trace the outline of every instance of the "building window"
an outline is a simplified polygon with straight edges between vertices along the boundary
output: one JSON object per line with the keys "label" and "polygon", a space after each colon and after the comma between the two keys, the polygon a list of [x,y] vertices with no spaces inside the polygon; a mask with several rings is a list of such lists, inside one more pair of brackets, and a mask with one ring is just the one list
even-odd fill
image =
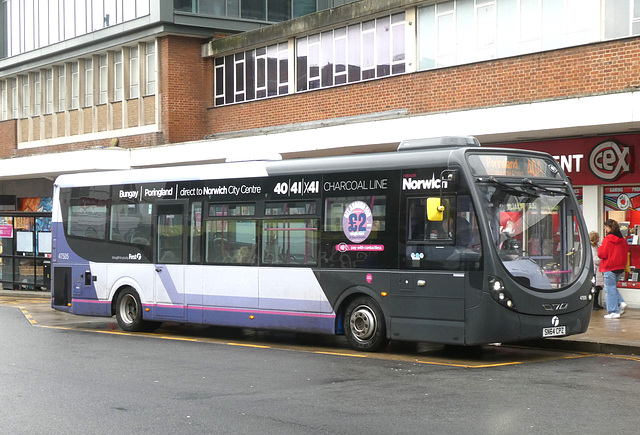
{"label": "building window", "polygon": [[22,111],[21,109],[23,119],[30,116],[30,104],[29,97],[30,99],[29,86],[29,75],[21,76],[22,80]]}
{"label": "building window", "polygon": [[85,107],[91,107],[93,104],[93,59],[88,57],[85,61]]}
{"label": "building window", "polygon": [[157,73],[156,68],[156,52],[155,41],[146,44],[146,84],[145,95],[152,95],[156,93],[156,77]]}
{"label": "building window", "polygon": [[298,92],[328,87],[404,73],[406,69],[405,38],[405,14],[404,12],[356,24],[296,39],[297,55],[297,75],[296,88]]}
{"label": "building window", "polygon": [[70,109],[74,110],[79,108],[79,64],[77,61],[70,64],[71,66],[71,104]]}
{"label": "building window", "polygon": [[130,98],[139,98],[139,72],[138,51],[138,47],[130,47],[130,55],[129,53],[130,61],[130,67],[129,71],[130,77]]}
{"label": "building window", "polygon": [[62,112],[66,110],[66,94],[67,90],[66,85],[66,65],[58,66],[58,111]]}
{"label": "building window", "polygon": [[14,79],[10,79],[11,87],[11,99],[12,113],[11,118],[13,119],[17,119],[18,117],[18,89],[17,78],[12,78]]}
{"label": "building window", "polygon": [[53,69],[47,69],[45,75],[46,85],[45,89],[46,93],[46,102],[45,113],[50,115],[53,111]]}
{"label": "building window", "polygon": [[0,81],[0,121],[4,121],[8,119],[8,103],[7,86],[7,82],[7,80]]}
{"label": "building window", "polygon": [[33,73],[34,83],[34,93],[35,91],[34,100],[34,111],[33,116],[40,116],[41,114],[42,93],[41,76],[40,72]]}
{"label": "building window", "polygon": [[289,50],[287,42],[281,43],[215,59],[214,64],[215,71],[214,75],[215,85],[215,105],[221,105],[289,94]]}
{"label": "building window", "polygon": [[99,76],[99,104],[106,104],[108,99],[108,80],[107,55],[100,55]]}
{"label": "building window", "polygon": [[6,18],[6,45],[9,58],[14,56],[102,29],[107,26],[111,26],[149,15],[150,11],[150,0],[1,0],[0,5]]}
{"label": "building window", "polygon": [[123,101],[123,60],[122,51],[118,51],[114,53],[114,101]]}

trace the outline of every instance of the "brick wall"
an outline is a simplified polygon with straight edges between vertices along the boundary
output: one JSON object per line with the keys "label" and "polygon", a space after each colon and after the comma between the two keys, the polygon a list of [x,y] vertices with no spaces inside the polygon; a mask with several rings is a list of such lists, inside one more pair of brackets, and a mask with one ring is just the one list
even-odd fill
{"label": "brick wall", "polygon": [[405,108],[413,115],[427,113],[470,109],[636,90],[640,85],[640,38],[635,38],[585,46],[416,73],[323,90],[215,108],[208,111],[209,133],[217,133],[372,113]]}
{"label": "brick wall", "polygon": [[16,147],[17,141],[17,120],[9,120],[0,122],[0,158],[5,158],[11,156]]}
{"label": "brick wall", "polygon": [[161,114],[161,127],[167,143],[190,141],[202,139],[208,132],[207,127],[206,108],[212,105],[213,97],[213,60],[202,58],[201,47],[203,40],[184,37],[166,37],[160,39],[159,47],[160,57],[160,64]]}

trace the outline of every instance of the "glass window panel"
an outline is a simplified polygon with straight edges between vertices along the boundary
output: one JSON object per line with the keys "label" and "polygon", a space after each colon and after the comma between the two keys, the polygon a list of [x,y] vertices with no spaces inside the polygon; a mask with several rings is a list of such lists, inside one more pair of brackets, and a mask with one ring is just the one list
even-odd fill
{"label": "glass window panel", "polygon": [[268,4],[268,20],[271,21],[277,22],[289,20],[291,17],[291,7],[290,5],[291,1],[279,0],[267,0]]}
{"label": "glass window panel", "polygon": [[302,202],[282,202],[270,203],[265,206],[265,215],[268,216],[291,215],[315,215],[317,207],[315,201],[306,201]]}
{"label": "glass window panel", "polygon": [[139,17],[145,16],[150,14],[150,1],[148,0],[138,0],[136,1],[137,9],[136,16]]}
{"label": "glass window panel", "polygon": [[122,51],[118,51],[114,53],[114,101],[121,101],[123,98],[123,58]]}
{"label": "glass window panel", "polygon": [[183,213],[168,211],[166,212],[159,212],[158,216],[157,231],[157,258],[159,263],[166,264],[177,264],[182,263],[183,259]]}
{"label": "glass window panel", "polygon": [[391,41],[390,22],[390,18],[389,16],[383,17],[376,20],[376,37],[377,59],[377,77],[382,77],[390,74],[390,59]]}
{"label": "glass window panel", "polygon": [[272,45],[267,48],[267,71],[268,83],[267,87],[268,91],[268,96],[275,96],[279,93],[277,92],[278,80],[278,50],[277,45]]}
{"label": "glass window panel", "polygon": [[131,47],[130,50],[130,98],[139,98],[139,70],[138,51],[138,47]]}
{"label": "glass window panel", "polygon": [[228,0],[226,1],[227,11],[227,16],[232,17],[239,17],[240,15],[240,0]]}
{"label": "glass window panel", "polygon": [[122,2],[122,13],[123,21],[127,21],[132,20],[136,18],[136,3],[143,2],[146,0],[136,0],[134,1],[128,0]]}
{"label": "glass window panel", "polygon": [[293,18],[302,17],[300,16],[307,15],[313,13],[317,11],[316,6],[316,0],[293,0]]}
{"label": "glass window panel", "polygon": [[152,208],[151,204],[136,204],[116,204],[111,206],[110,226],[109,239],[112,241],[146,246],[151,245],[153,220],[152,217]]}
{"label": "glass window panel", "polygon": [[107,102],[108,91],[107,64],[107,55],[100,55],[99,78],[99,88],[100,92],[99,99],[99,104],[106,104]]}
{"label": "glass window panel", "polygon": [[245,73],[246,75],[245,80],[246,92],[245,94],[246,100],[252,100],[256,98],[256,72],[255,51],[251,50],[245,53],[245,60],[246,64]]}
{"label": "glass window panel", "polygon": [[93,59],[88,57],[85,61],[85,107],[89,107],[93,105]]}
{"label": "glass window panel", "polygon": [[72,73],[71,80],[71,109],[78,109],[79,103],[79,65],[77,61],[71,64],[71,75]]}
{"label": "glass window panel", "polygon": [[286,220],[269,220],[263,221],[262,236],[263,242],[261,260],[263,264],[313,265],[317,264],[318,252],[318,231],[319,219],[288,219]]}
{"label": "glass window panel", "polygon": [[201,260],[202,236],[202,202],[195,202],[191,204],[190,225],[190,262],[195,263],[199,263]]}
{"label": "glass window panel", "polygon": [[255,204],[247,203],[241,203],[237,204],[209,204],[209,217],[240,217],[255,216]]}
{"label": "glass window panel", "polygon": [[49,43],[53,44],[60,41],[59,26],[59,16],[58,18],[59,5],[58,0],[50,0],[49,3],[48,17],[49,31]]}
{"label": "glass window panel", "polygon": [[92,11],[92,30],[98,30],[104,27],[106,27],[104,11],[104,5],[103,1],[99,0],[93,0],[91,5]]}
{"label": "glass window panel", "polygon": [[29,86],[29,76],[23,76],[22,79],[22,117],[25,118],[30,116],[30,106],[29,101],[30,103]]}
{"label": "glass window panel", "polygon": [[45,74],[46,80],[46,106],[45,113],[49,114],[53,112],[53,69],[47,69]]}
{"label": "glass window panel", "polygon": [[75,37],[76,35],[75,31],[76,27],[75,22],[75,0],[62,0],[63,6],[61,13],[61,17],[64,16],[64,33],[62,37],[63,40],[69,39]]}
{"label": "glass window panel", "polygon": [[71,205],[68,210],[67,233],[68,236],[97,239],[104,239],[106,232],[106,223],[107,209],[106,205],[100,204],[88,204],[84,205]]}
{"label": "glass window panel", "polygon": [[[363,23],[362,46],[362,79],[365,80],[375,78],[375,34],[373,29],[365,31],[365,23]],[[368,22],[372,24],[374,22]]]}
{"label": "glass window panel", "polygon": [[67,66],[63,65],[58,67],[58,111],[66,111],[66,91],[67,93],[66,84],[66,67]]}
{"label": "glass window panel", "polygon": [[319,35],[313,35],[308,37],[308,69],[309,85],[309,89],[316,89],[320,87],[320,68],[319,64],[320,58],[320,39]]}
{"label": "glass window panel", "polygon": [[305,37],[297,39],[296,43],[297,47],[296,52],[297,59],[296,66],[296,70],[297,80],[296,87],[297,91],[303,91],[307,90],[308,86],[307,81],[308,77],[307,72],[308,65],[307,50],[307,39],[308,38]]}
{"label": "glass window panel", "polygon": [[362,80],[361,79],[361,26],[358,24],[349,26],[348,31],[348,63],[349,67],[348,72],[348,82],[354,82]]}
{"label": "glass window panel", "polygon": [[104,1],[104,27],[111,26],[118,23],[116,6],[117,2],[114,0]]}
{"label": "glass window panel", "polygon": [[405,35],[404,18],[404,14],[398,14],[393,17],[397,18],[399,15],[402,19],[399,23],[392,26],[392,62],[397,62],[405,60]]}
{"label": "glass window panel", "polygon": [[146,95],[152,95],[156,93],[156,78],[157,74],[156,67],[155,42],[151,42],[146,44]]}
{"label": "glass window panel", "polygon": [[260,20],[266,20],[266,0],[241,0],[241,17],[246,18]]}
{"label": "glass window panel", "polygon": [[205,228],[206,235],[205,244],[205,259],[207,263],[248,265],[255,264],[257,260],[256,251],[257,240],[256,233],[256,220],[237,220],[223,219],[221,220],[210,220],[206,221]]}
{"label": "glass window panel", "polygon": [[333,70],[334,66],[333,55],[333,31],[329,32],[323,32],[321,35],[321,42],[320,46],[321,50],[320,54],[321,76],[321,87],[333,86]]}
{"label": "glass window panel", "polygon": [[35,35],[36,29],[34,26],[34,17],[35,11],[33,7],[33,0],[24,2],[24,18],[23,22],[24,30],[24,51],[32,51],[35,47]]}
{"label": "glass window panel", "polygon": [[82,35],[87,33],[87,12],[86,8],[87,4],[87,0],[75,0],[75,35],[77,36]]}

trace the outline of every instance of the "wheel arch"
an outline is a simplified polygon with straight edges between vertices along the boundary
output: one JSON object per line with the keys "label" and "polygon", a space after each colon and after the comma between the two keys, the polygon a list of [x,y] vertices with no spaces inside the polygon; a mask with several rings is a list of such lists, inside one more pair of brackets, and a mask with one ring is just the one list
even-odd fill
{"label": "wheel arch", "polygon": [[142,289],[136,281],[128,277],[124,277],[115,282],[112,288],[110,299],[111,303],[111,314],[114,315],[116,314],[116,306],[120,293],[127,289],[131,289],[135,291],[140,299],[141,304],[144,304],[144,301],[142,297],[143,293]]}
{"label": "wheel arch", "polygon": [[[386,326],[390,324],[390,317],[389,317],[379,294],[368,287],[358,285],[347,288],[338,298],[335,305],[336,307],[335,311],[336,315],[335,320],[335,327],[336,335],[344,335],[343,322],[346,309],[352,300],[362,296],[370,297],[378,306],[383,314]],[[386,335],[389,340],[390,338],[390,332],[388,326],[386,329]]]}

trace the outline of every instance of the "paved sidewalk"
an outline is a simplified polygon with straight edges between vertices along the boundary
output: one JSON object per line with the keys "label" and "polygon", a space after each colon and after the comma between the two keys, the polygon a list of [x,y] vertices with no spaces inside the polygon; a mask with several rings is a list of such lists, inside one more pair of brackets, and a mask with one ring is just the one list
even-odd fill
{"label": "paved sidewalk", "polygon": [[[610,320],[603,317],[607,310],[593,311],[589,328],[586,333],[572,336],[552,339],[543,339],[521,343],[527,346],[561,349],[589,352],[634,355],[640,355],[640,309],[627,309],[623,316],[619,319]],[[22,291],[0,290],[0,296],[51,298],[50,292],[42,291]]]}
{"label": "paved sidewalk", "polygon": [[589,328],[586,333],[558,339],[547,340],[556,347],[554,342],[559,342],[557,348],[570,349],[602,353],[611,353],[633,355],[640,355],[640,309],[627,309],[620,319],[604,319],[607,310],[593,311]]}

